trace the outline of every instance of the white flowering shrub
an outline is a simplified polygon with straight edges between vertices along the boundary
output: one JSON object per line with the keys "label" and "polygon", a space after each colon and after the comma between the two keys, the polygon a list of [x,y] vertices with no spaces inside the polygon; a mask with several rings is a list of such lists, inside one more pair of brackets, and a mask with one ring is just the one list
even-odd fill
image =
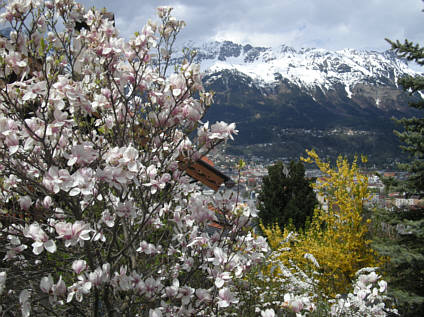
{"label": "white flowering shrub", "polygon": [[237,281],[234,283],[239,287],[240,293],[240,301],[242,304],[238,309],[242,311],[242,316],[264,316],[268,317],[279,316],[308,316],[317,312],[318,308],[322,313],[321,306],[325,302],[316,291],[317,281],[307,275],[299,268],[292,264],[292,267],[288,267],[281,262],[279,251],[271,251],[266,256],[263,262],[253,270],[247,274],[247,278],[241,282]]}
{"label": "white flowering shrub", "polygon": [[[210,124],[200,122],[213,97],[203,89],[198,66],[194,65],[190,54],[175,70],[169,68],[173,44],[184,23],[171,16],[171,8],[158,8],[159,23],[149,22],[127,42],[121,38],[108,15],[93,9],[87,11],[72,0],[17,0],[9,3],[1,13],[1,22],[11,29],[9,36],[0,37],[0,185],[2,225],[0,236],[0,310],[6,317],[21,312],[23,316],[201,316],[224,315],[230,306],[240,303],[235,281],[241,279],[250,268],[261,260],[268,247],[264,239],[254,237],[245,229],[252,215],[247,206],[238,205],[235,199],[219,196],[204,197],[184,173],[184,168],[236,133],[235,125],[222,122]],[[210,237],[204,227],[217,216],[210,206],[219,206],[225,229]],[[197,137],[189,138],[196,131]]]}
{"label": "white flowering shrub", "polygon": [[[280,251],[271,251],[266,255],[263,263],[247,274],[244,280],[235,282],[239,289],[240,297],[240,305],[234,309],[244,316],[261,316],[265,317],[284,316],[294,316],[298,317],[305,316],[335,316],[367,317],[380,316],[398,316],[398,311],[392,306],[392,299],[387,296],[387,284],[376,272],[377,268],[363,268],[356,273],[356,279],[353,284],[353,289],[350,293],[330,298],[320,292],[318,286],[319,264],[313,255],[309,253],[304,255],[311,263],[311,268],[308,272],[304,272],[291,261],[289,267],[282,263]],[[291,233],[283,243],[293,238]]]}
{"label": "white flowering shrub", "polygon": [[353,292],[348,294],[347,296],[336,296],[339,298],[332,300],[331,311],[331,316],[397,316],[398,314],[397,310],[390,305],[390,299],[386,296],[387,282],[381,279],[381,276],[376,273],[374,268],[363,268],[357,272],[357,278],[355,282]]}

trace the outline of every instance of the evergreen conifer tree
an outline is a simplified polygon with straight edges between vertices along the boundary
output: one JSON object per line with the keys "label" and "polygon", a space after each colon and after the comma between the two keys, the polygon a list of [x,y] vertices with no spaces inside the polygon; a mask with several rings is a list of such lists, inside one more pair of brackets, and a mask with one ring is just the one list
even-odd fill
{"label": "evergreen conifer tree", "polygon": [[[424,197],[424,117],[413,117],[411,118],[403,118],[397,121],[403,126],[404,131],[395,131],[395,133],[404,143],[402,149],[410,154],[412,158],[411,162],[407,164],[403,164],[401,167],[409,172],[410,176],[408,180],[410,187],[410,194],[417,194]],[[399,57],[415,62],[424,67],[424,48],[407,40],[403,43],[398,41],[394,42],[388,40],[392,47]],[[408,75],[399,79],[398,82],[405,90],[410,91],[411,95],[418,92],[424,91],[424,77],[421,75],[412,76]],[[424,99],[419,99],[418,101],[410,102],[410,106],[419,110],[424,110]]]}
{"label": "evergreen conifer tree", "polygon": [[[391,239],[385,236],[375,244],[380,254],[391,257],[387,270],[390,275],[388,279],[390,287],[398,302],[398,308],[403,316],[419,316],[424,314],[424,209],[420,208],[406,209],[392,211],[386,210],[383,214],[383,222],[390,223],[392,228],[396,228],[396,235]],[[400,184],[409,196],[413,195],[424,196],[424,117],[420,117],[404,118],[397,121],[403,126],[403,131],[394,131],[397,136],[404,142],[403,149],[411,155],[411,162],[400,166],[409,173],[409,177],[405,184]],[[388,40],[392,47],[399,57],[415,62],[420,65],[424,66],[424,48],[407,40],[402,43],[398,41],[395,42]],[[412,94],[424,91],[424,77],[420,75],[403,77],[397,82]],[[424,110],[424,99],[409,103],[411,107],[420,110]]]}
{"label": "evergreen conifer tree", "polygon": [[291,161],[288,169],[283,162],[280,161],[268,167],[268,175],[264,177],[261,191],[259,195],[259,216],[262,222],[265,226],[277,223],[282,228],[291,223],[298,229],[304,227],[305,223],[313,214],[317,201],[309,180],[305,179],[305,169],[302,162]]}

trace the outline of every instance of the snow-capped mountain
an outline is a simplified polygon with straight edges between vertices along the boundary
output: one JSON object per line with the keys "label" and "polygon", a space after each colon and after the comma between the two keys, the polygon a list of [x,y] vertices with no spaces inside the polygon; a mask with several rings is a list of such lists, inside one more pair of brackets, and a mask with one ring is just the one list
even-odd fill
{"label": "snow-capped mountain", "polygon": [[[258,150],[261,155],[267,151],[269,157],[278,157],[290,153],[290,157],[299,157],[305,148],[315,148],[326,155],[361,153],[384,159],[399,158],[398,140],[393,135],[393,129],[398,129],[391,118],[409,116],[415,114],[408,105],[411,100],[411,96],[397,85],[397,80],[404,75],[414,75],[418,74],[403,60],[390,51],[382,52],[348,49],[336,51],[321,49],[296,49],[283,45],[272,48],[241,45],[227,41],[188,46],[197,51],[195,62],[199,64],[204,74],[204,84],[206,89],[215,91],[215,102],[207,114],[205,120],[224,120],[236,123],[240,132],[235,142],[239,150],[246,153],[245,148],[251,146],[249,152]],[[422,98],[417,93],[412,98]],[[265,147],[258,146],[269,144]]]}
{"label": "snow-capped mountain", "polygon": [[196,62],[200,64],[202,70],[209,74],[217,73],[223,70],[234,70],[251,78],[257,84],[261,86],[277,85],[283,78],[300,87],[314,90],[319,88],[326,92],[335,86],[344,86],[347,97],[352,98],[352,89],[358,84],[365,84],[377,86],[396,86],[398,78],[406,74],[415,75],[415,71],[411,69],[405,61],[398,58],[390,51],[382,52],[347,49],[336,51],[330,51],[325,49],[305,48],[299,50],[283,45],[272,48],[236,44],[232,42],[227,41],[223,42],[212,42],[190,47],[197,51]]}

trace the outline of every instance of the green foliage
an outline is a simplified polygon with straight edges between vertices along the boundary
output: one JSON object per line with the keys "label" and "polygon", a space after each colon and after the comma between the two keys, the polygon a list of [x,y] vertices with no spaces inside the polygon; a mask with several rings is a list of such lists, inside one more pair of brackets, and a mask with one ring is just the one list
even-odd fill
{"label": "green foliage", "polygon": [[386,194],[392,191],[394,191],[394,189],[396,189],[400,186],[399,182],[395,177],[391,176],[385,177],[379,173],[376,173],[376,174],[382,182],[384,186],[384,190]]}
{"label": "green foliage", "polygon": [[313,214],[314,208],[317,203],[315,194],[309,182],[305,177],[305,169],[302,162],[291,161],[288,170],[282,162],[278,162],[273,165],[268,167],[268,175],[264,177],[261,191],[259,195],[259,217],[264,225],[267,226],[276,223],[282,228],[289,224],[293,224],[297,229],[304,228],[306,222]]}
{"label": "green foliage", "polygon": [[[395,210],[383,210],[379,212],[379,220],[380,230],[375,236],[374,247],[383,255],[388,255],[391,259],[386,268],[388,275],[387,279],[392,290],[392,294],[397,300],[399,310],[403,316],[419,316],[424,314],[424,212],[422,208]],[[395,131],[395,133],[403,143],[402,149],[410,155],[411,162],[401,165],[402,168],[410,173],[408,180],[403,184],[395,184],[404,188],[407,195],[416,194],[420,196],[424,196],[424,116],[409,118],[404,118],[398,121],[403,127],[404,131]],[[417,63],[424,66],[424,48],[407,40],[402,43],[388,40],[392,48],[398,56]],[[411,93],[424,92],[424,76],[407,76],[399,80],[399,84]],[[424,110],[424,99],[409,104],[415,109]]]}
{"label": "green foliage", "polygon": [[388,262],[385,269],[386,273],[386,277],[389,284],[389,294],[397,299],[397,307],[403,316],[418,316],[424,312],[424,220],[422,217],[422,210],[398,210],[394,211],[384,210],[379,210],[375,216],[379,218],[372,221],[378,224],[378,228],[373,234],[373,242],[372,246],[382,255],[390,257],[390,262]]}
{"label": "green foliage", "polygon": [[[404,151],[408,152],[412,158],[411,162],[403,166],[404,169],[411,173],[409,182],[411,193],[417,193],[421,195],[424,193],[424,117],[403,118],[397,121],[403,126],[404,131],[395,131],[395,133],[405,145],[400,146]],[[405,40],[403,44],[398,41],[395,42],[389,41],[393,49],[399,56],[423,65],[424,61],[424,48]],[[411,93],[424,91],[424,77],[420,75],[414,76],[406,76],[397,81],[406,90],[410,91]],[[424,110],[424,99],[409,104],[412,107],[420,110]]]}

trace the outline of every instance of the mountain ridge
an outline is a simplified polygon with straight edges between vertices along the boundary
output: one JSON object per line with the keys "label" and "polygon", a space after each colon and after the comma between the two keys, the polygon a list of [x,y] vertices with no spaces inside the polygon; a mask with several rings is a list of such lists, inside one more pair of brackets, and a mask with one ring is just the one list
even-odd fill
{"label": "mountain ridge", "polygon": [[[313,148],[326,155],[363,153],[381,160],[395,160],[402,157],[398,141],[393,134],[393,129],[399,129],[391,118],[409,117],[418,113],[408,106],[409,101],[422,97],[418,93],[411,96],[397,85],[397,79],[405,75],[414,76],[419,73],[410,68],[404,60],[400,59],[391,51],[382,52],[348,49],[336,51],[303,48],[299,50],[283,45],[276,48],[255,47],[251,45],[241,45],[227,41],[221,42],[205,43],[196,48],[197,52],[194,62],[199,63],[204,75],[203,81],[205,88],[215,92],[215,102],[204,119],[209,121],[222,120],[236,122],[240,133],[230,148],[242,154],[262,153],[269,158],[290,157],[299,157],[305,148]],[[311,134],[304,131],[316,131]],[[245,151],[249,147],[254,150]],[[258,145],[269,144],[265,147]]]}
{"label": "mountain ridge", "polygon": [[243,45],[227,41],[222,42],[210,42],[202,44],[201,47],[189,47],[197,51],[195,62],[200,64],[202,71],[214,72],[224,69],[235,69],[265,84],[269,84],[278,80],[279,76],[285,78],[303,85],[320,85],[324,87],[338,79],[346,84],[350,84],[368,79],[378,79],[374,84],[387,84],[387,78],[391,79],[395,85],[396,80],[400,75],[407,74],[414,75],[418,73],[409,68],[406,61],[398,58],[393,52],[389,51],[380,52],[364,50],[346,49],[334,51],[318,48],[303,48],[298,50],[285,45],[274,47],[255,47],[249,44]]}

